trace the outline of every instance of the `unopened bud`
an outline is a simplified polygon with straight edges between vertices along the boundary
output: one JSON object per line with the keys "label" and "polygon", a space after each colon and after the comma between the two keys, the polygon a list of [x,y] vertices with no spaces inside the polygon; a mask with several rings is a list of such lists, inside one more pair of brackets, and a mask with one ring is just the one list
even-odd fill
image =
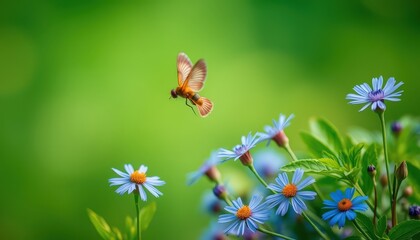
{"label": "unopened bud", "polygon": [[403,129],[403,128],[400,122],[396,121],[392,123],[391,126],[391,130],[395,137],[398,137]]}
{"label": "unopened bud", "polygon": [[408,171],[406,161],[403,161],[396,170],[396,179],[401,182],[402,181],[406,178],[407,178],[408,175]]}
{"label": "unopened bud", "polygon": [[368,166],[367,169],[368,174],[372,177],[374,177],[376,174],[376,169],[374,165],[372,164]]}
{"label": "unopened bud", "polygon": [[387,174],[383,174],[382,176],[381,174],[380,181],[381,185],[384,189],[388,184],[388,179],[386,175]]}
{"label": "unopened bud", "polygon": [[412,186],[407,186],[403,191],[403,195],[404,197],[408,197],[412,195],[413,194],[413,190]]}
{"label": "unopened bud", "polygon": [[416,205],[412,205],[414,206],[409,207],[409,214],[410,218],[415,219],[420,219],[420,207]]}
{"label": "unopened bud", "polygon": [[227,193],[226,188],[222,185],[217,185],[213,188],[213,192],[216,197],[220,199],[224,199],[227,195]]}

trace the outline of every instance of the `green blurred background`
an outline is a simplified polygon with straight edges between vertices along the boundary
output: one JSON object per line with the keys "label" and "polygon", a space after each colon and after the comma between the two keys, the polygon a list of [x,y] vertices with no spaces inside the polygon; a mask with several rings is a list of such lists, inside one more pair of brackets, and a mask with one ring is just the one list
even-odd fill
{"label": "green blurred background", "polygon": [[[309,117],[321,116],[330,120],[343,132],[356,125],[379,131],[377,116],[368,110],[358,114],[359,106],[349,106],[344,96],[352,91],[353,86],[382,75],[387,80],[391,75],[404,82],[402,102],[388,104],[386,117],[389,122],[406,114],[418,116],[420,112],[418,105],[420,81],[420,3],[416,1],[216,1],[100,1],[96,0],[56,1],[5,1],[0,2],[0,179],[3,191],[0,200],[0,239],[100,239],[85,213],[88,207],[106,218],[111,225],[122,226],[126,215],[134,216],[135,211],[132,196],[119,196],[108,184],[108,179],[115,176],[111,167],[122,169],[126,162],[138,167],[141,163],[149,166],[148,174],[159,176],[168,183],[159,189],[165,194],[157,200],[158,211],[150,227],[144,234],[144,239],[171,239],[174,235],[181,239],[197,239],[210,220],[200,209],[201,193],[212,185],[205,179],[190,187],[186,186],[186,173],[197,169],[212,151],[221,147],[231,148],[249,131],[260,131],[281,113],[297,115],[287,132],[296,150],[305,150],[298,133],[306,128]],[[169,100],[170,90],[176,87],[176,56],[181,51],[186,52],[193,62],[205,57],[208,67],[207,83],[201,94],[214,101],[214,110],[208,118],[202,119],[194,115],[181,99]],[[226,176],[230,168],[241,168],[239,163],[233,162],[221,167]]]}

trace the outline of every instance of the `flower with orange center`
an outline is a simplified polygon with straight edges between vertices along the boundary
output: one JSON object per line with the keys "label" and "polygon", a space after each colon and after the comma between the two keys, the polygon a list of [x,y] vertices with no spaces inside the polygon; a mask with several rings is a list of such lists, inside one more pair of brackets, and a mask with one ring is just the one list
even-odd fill
{"label": "flower with orange center", "polygon": [[221,223],[229,223],[225,229],[225,233],[227,234],[244,235],[245,229],[249,229],[251,232],[255,232],[258,227],[258,224],[263,224],[269,217],[269,211],[265,203],[260,204],[263,198],[263,197],[258,195],[254,195],[248,205],[243,205],[241,198],[232,201],[233,206],[227,206],[223,209],[230,213],[220,215],[218,222]]}
{"label": "flower with orange center", "polygon": [[274,207],[278,205],[276,212],[277,215],[284,215],[287,213],[290,203],[293,209],[297,214],[301,214],[307,207],[303,200],[311,200],[315,199],[316,193],[312,191],[302,191],[302,189],[311,184],[315,182],[315,180],[313,177],[309,177],[301,181],[304,171],[301,169],[296,169],[292,179],[291,184],[286,173],[280,173],[275,180],[277,184],[269,184],[268,188],[276,192],[276,194],[271,195],[267,197],[267,202],[270,208]]}
{"label": "flower with orange center", "polygon": [[330,194],[332,200],[324,200],[324,209],[331,209],[322,215],[322,218],[329,221],[330,226],[337,224],[339,228],[343,227],[345,224],[346,218],[349,220],[354,220],[356,217],[356,211],[365,211],[369,208],[365,202],[368,198],[367,196],[358,196],[352,199],[356,188],[347,188],[344,193],[339,190]]}
{"label": "flower with orange center", "polygon": [[127,173],[118,170],[113,168],[112,170],[120,176],[120,178],[113,178],[109,179],[110,185],[113,186],[118,185],[122,185],[115,191],[121,195],[127,192],[129,194],[136,190],[136,193],[140,194],[141,200],[146,201],[147,199],[146,191],[144,189],[144,188],[148,190],[153,196],[158,197],[163,194],[158,190],[157,190],[155,186],[161,186],[166,183],[156,176],[152,177],[148,177],[146,174],[148,168],[142,164],[138,170],[134,170],[133,166],[130,164],[125,164],[125,169]]}

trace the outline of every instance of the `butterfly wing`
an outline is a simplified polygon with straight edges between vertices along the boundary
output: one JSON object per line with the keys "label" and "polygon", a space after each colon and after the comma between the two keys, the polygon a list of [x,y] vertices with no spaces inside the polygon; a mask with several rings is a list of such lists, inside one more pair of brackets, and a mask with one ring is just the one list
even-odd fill
{"label": "butterfly wing", "polygon": [[189,75],[192,69],[192,64],[190,60],[186,54],[182,52],[178,54],[177,63],[178,81],[178,86],[182,86]]}
{"label": "butterfly wing", "polygon": [[195,92],[198,92],[203,88],[207,73],[207,69],[205,61],[201,59],[197,61],[197,62],[193,67],[187,78],[184,82],[182,86],[183,90],[187,87],[188,87]]}

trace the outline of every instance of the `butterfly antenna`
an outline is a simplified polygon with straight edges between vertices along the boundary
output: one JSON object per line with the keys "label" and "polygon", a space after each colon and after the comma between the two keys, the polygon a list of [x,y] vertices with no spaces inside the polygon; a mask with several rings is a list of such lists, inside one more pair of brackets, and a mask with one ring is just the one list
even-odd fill
{"label": "butterfly antenna", "polygon": [[185,104],[189,107],[190,107],[194,114],[197,116],[196,112],[195,112],[193,107],[192,106],[188,104],[188,100],[186,97],[186,101]]}

